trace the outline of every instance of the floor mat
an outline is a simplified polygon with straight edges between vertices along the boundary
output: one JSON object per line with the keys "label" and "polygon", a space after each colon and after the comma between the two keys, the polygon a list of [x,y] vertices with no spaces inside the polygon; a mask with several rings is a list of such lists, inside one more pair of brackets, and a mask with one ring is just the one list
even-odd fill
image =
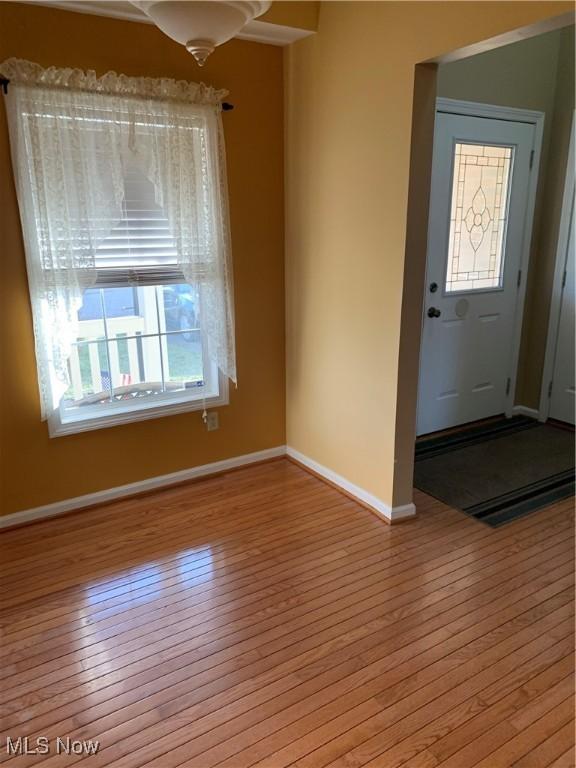
{"label": "floor mat", "polygon": [[510,419],[501,418],[488,423],[417,441],[414,484],[416,488],[492,526],[498,526],[574,494],[574,430],[548,423],[544,424],[521,416]]}

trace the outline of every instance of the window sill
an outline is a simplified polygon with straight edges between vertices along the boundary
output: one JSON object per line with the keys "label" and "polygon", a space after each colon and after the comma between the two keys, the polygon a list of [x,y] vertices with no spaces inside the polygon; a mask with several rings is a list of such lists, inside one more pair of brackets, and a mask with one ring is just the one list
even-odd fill
{"label": "window sill", "polygon": [[66,421],[62,420],[59,409],[48,419],[49,438],[59,437],[82,432],[96,430],[120,425],[165,417],[187,412],[200,411],[205,407],[206,409],[229,405],[228,386],[227,382],[222,378],[220,382],[220,393],[216,396],[208,396],[204,399],[196,397],[174,402],[166,402],[155,406],[151,405],[128,409],[93,417]]}

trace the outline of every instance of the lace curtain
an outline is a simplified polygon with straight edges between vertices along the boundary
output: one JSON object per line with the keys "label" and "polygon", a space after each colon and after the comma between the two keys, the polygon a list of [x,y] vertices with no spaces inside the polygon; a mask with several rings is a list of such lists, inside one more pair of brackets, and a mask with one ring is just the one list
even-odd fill
{"label": "lace curtain", "polygon": [[208,354],[225,376],[236,382],[232,277],[225,156],[220,104],[226,93],[203,85],[166,79],[135,78],[109,73],[99,78],[92,72],[68,69],[43,68],[30,62],[10,58],[0,65],[1,74],[11,79],[6,100],[14,173],[25,245],[43,420],[52,413],[69,385],[68,359],[77,331],[77,312],[82,303],[82,293],[97,281],[97,247],[122,217],[125,167],[135,160],[154,185],[156,201],[164,209],[176,247],[176,264],[187,282],[198,284],[202,327],[207,343]]}

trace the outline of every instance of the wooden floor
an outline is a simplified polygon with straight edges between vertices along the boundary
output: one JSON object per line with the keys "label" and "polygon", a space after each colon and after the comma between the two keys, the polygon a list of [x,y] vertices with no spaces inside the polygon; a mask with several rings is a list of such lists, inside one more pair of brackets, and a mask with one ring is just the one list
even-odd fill
{"label": "wooden floor", "polygon": [[[418,493],[418,519],[392,527],[294,464],[281,459],[177,488],[7,532],[1,536],[2,718],[1,760],[12,766],[127,766],[342,767],[477,768],[574,766],[573,655],[573,499],[494,530]],[[5,737],[30,736],[29,749],[40,735],[50,739],[50,755],[6,756]],[[99,752],[91,756],[56,754],[56,737],[99,741]]]}

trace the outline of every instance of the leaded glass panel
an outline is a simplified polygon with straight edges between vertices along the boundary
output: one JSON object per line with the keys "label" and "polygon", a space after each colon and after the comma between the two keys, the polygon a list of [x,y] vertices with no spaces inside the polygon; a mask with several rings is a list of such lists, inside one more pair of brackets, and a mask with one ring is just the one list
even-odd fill
{"label": "leaded glass panel", "polygon": [[449,293],[501,287],[504,263],[504,247],[513,151],[512,147],[476,144],[456,143],[454,149],[454,165],[451,198],[450,226],[445,291]]}

